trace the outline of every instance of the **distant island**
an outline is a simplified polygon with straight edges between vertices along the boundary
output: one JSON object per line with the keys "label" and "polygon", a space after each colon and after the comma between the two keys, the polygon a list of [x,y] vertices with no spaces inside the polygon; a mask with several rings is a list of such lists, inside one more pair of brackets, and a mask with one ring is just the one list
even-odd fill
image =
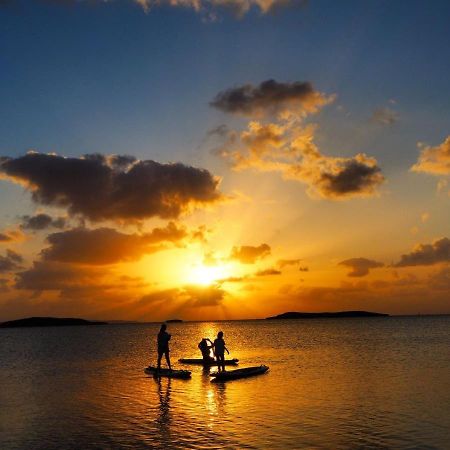
{"label": "distant island", "polygon": [[363,311],[344,311],[340,312],[319,312],[315,313],[299,312],[288,312],[280,314],[276,316],[268,317],[265,319],[269,320],[292,319],[298,319],[321,318],[339,318],[362,317],[385,317],[390,315],[388,314],[371,312]]}
{"label": "distant island", "polygon": [[167,322],[165,323],[181,323],[184,321],[181,319],[170,319],[165,321]]}
{"label": "distant island", "polygon": [[33,327],[39,327],[62,326],[69,326],[92,325],[106,325],[108,322],[92,321],[76,318],[64,318],[42,317],[30,317],[32,318],[27,318],[0,323],[0,328],[10,328]]}

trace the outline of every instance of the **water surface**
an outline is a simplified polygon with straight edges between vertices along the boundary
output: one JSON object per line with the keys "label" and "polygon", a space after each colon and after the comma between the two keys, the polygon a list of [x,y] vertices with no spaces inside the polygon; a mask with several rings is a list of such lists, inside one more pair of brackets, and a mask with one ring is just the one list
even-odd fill
{"label": "water surface", "polygon": [[[401,317],[357,319],[325,319],[281,321],[210,322],[170,324],[172,360],[177,367],[192,369],[192,380],[156,380],[143,374],[143,368],[155,359],[155,336],[160,327],[156,324],[116,325],[83,327],[0,329],[0,449],[113,448],[191,448],[195,449],[236,448],[323,448],[342,449],[365,448],[427,449],[450,448],[450,317]],[[270,372],[262,376],[219,384],[210,383],[209,375],[201,367],[180,365],[177,358],[197,356],[196,346],[202,337],[212,337],[222,329],[232,357],[240,358],[241,367],[263,364],[270,365]]]}

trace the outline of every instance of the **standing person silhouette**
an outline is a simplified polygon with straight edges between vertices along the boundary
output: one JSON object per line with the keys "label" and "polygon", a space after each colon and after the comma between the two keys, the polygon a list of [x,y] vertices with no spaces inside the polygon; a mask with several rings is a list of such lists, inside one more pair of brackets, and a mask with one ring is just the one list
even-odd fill
{"label": "standing person silhouette", "polygon": [[157,349],[158,353],[157,368],[159,371],[161,368],[161,360],[163,355],[165,355],[165,358],[170,371],[171,369],[172,371],[170,359],[169,342],[171,335],[166,331],[167,327],[167,324],[162,324],[159,332],[157,336]]}
{"label": "standing person silhouette", "polygon": [[225,342],[223,338],[223,332],[219,330],[217,337],[214,341],[214,353],[217,359],[218,365],[218,371],[225,371],[225,358],[224,354],[225,350],[229,355],[229,351],[226,347]]}

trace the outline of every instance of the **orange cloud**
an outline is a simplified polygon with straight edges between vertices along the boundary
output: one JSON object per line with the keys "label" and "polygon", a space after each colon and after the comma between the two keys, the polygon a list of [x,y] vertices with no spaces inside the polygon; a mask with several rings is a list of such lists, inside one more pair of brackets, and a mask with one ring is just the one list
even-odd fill
{"label": "orange cloud", "polygon": [[51,234],[47,238],[51,246],[45,249],[41,253],[44,260],[76,263],[80,264],[101,265],[112,264],[122,261],[134,261],[139,259],[145,254],[153,253],[166,248],[168,244],[175,244],[179,243],[188,236],[187,231],[171,222],[164,228],[155,228],[150,233],[140,234],[126,234],[111,228],[100,228],[94,229],[78,228]]}
{"label": "orange cloud", "polygon": [[236,260],[244,264],[254,264],[257,260],[262,259],[271,254],[270,246],[266,244],[262,244],[259,246],[247,246],[233,247],[230,255],[230,259]]}
{"label": "orange cloud", "polygon": [[307,184],[309,195],[335,200],[377,195],[379,187],[385,180],[375,159],[360,152],[352,157],[333,157],[322,154],[314,141],[317,125],[304,123],[305,115],[315,112],[330,101],[330,97],[323,97],[322,101],[314,103],[314,108],[304,108],[303,101],[308,98],[311,87],[306,88],[304,83],[285,84],[272,81],[277,86],[284,86],[272,95],[266,94],[263,88],[245,87],[235,88],[219,93],[212,105],[228,112],[235,112],[252,117],[280,110],[276,122],[249,121],[246,129],[240,132],[234,130],[222,129],[220,135],[224,140],[221,146],[214,149],[214,153],[229,162],[234,170],[255,169],[261,171],[270,171],[279,172],[287,179],[293,179]]}
{"label": "orange cloud", "polygon": [[418,146],[421,150],[417,163],[411,167],[411,170],[415,172],[421,172],[436,175],[450,175],[450,135],[440,145],[433,147],[419,143]]}

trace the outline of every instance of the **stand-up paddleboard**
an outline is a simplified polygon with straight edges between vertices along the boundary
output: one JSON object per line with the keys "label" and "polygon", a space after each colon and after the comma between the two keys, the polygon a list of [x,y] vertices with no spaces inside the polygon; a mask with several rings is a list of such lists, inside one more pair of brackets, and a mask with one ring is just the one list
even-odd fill
{"label": "stand-up paddleboard", "polygon": [[259,366],[250,367],[233,370],[229,371],[215,372],[210,374],[211,377],[213,377],[212,382],[220,382],[242,378],[254,376],[266,373],[269,369],[269,367],[264,365]]}
{"label": "stand-up paddleboard", "polygon": [[[178,360],[180,363],[187,364],[199,365],[208,366],[218,366],[219,364],[216,360],[212,359],[205,361],[201,358],[182,358]],[[225,360],[224,364],[229,366],[231,365],[236,366],[240,360],[236,359],[228,359],[230,360]]]}
{"label": "stand-up paddleboard", "polygon": [[156,377],[178,378],[183,379],[187,379],[191,378],[191,372],[187,370],[173,370],[175,369],[170,370],[166,368],[162,368],[158,370],[157,367],[150,366],[144,369],[144,371],[147,374]]}

